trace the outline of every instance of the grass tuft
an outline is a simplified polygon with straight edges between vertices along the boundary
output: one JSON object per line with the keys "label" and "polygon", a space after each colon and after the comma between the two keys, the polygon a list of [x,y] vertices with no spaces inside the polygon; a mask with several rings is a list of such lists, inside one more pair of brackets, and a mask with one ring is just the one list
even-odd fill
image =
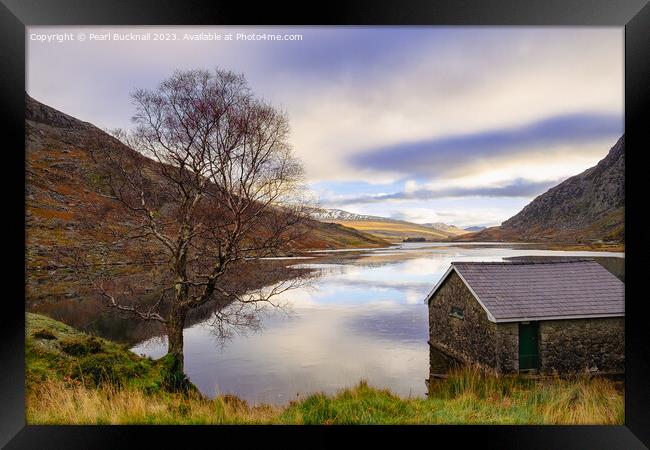
{"label": "grass tuft", "polygon": [[46,329],[39,329],[32,334],[33,337],[39,339],[51,340],[55,340],[56,336],[50,331]]}
{"label": "grass tuft", "polygon": [[60,344],[62,351],[73,356],[84,356],[90,354],[94,354],[102,351],[102,344],[99,340],[92,336],[81,339],[69,339],[63,340]]}

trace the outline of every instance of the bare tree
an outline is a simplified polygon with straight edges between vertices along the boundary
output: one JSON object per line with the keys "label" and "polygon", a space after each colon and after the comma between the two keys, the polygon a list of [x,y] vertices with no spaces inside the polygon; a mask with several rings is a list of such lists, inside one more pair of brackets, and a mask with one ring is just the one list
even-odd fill
{"label": "bare tree", "polygon": [[277,305],[273,300],[278,294],[296,286],[296,280],[286,280],[258,290],[230,289],[224,280],[237,274],[245,264],[263,257],[278,254],[306,231],[301,226],[310,210],[303,201],[302,166],[293,155],[288,141],[289,125],[286,115],[253,95],[242,75],[217,69],[213,71],[200,70],[177,71],[154,90],[137,90],[131,96],[137,111],[133,118],[136,127],[130,132],[115,131],[117,138],[137,151],[105,152],[97,157],[105,171],[109,197],[117,201],[128,214],[120,239],[112,243],[125,251],[135,245],[159,250],[151,251],[148,263],[156,266],[160,284],[155,298],[139,302],[145,296],[132,287],[125,289],[107,279],[98,285],[109,306],[144,320],[162,322],[168,337],[168,353],[176,357],[178,370],[183,370],[183,328],[188,312],[211,301],[218,302],[216,316],[219,327],[225,324],[240,325],[253,320],[261,305]]}

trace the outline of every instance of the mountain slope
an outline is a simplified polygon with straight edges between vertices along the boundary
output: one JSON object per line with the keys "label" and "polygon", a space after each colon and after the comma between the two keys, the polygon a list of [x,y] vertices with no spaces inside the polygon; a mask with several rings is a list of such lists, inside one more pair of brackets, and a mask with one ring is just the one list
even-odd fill
{"label": "mountain slope", "polygon": [[624,191],[625,143],[623,135],[598,164],[577,175],[570,178],[537,197],[520,212],[502,223],[501,227],[493,227],[474,234],[461,237],[462,240],[511,240],[568,242],[585,243],[602,241],[624,243]]}
{"label": "mountain slope", "polygon": [[[112,200],[107,197],[99,168],[92,157],[91,151],[99,148],[116,152],[135,152],[119,141],[91,124],[74,118],[26,96],[25,120],[26,134],[26,260],[28,271],[28,296],[35,298],[41,296],[74,296],[79,275],[72,269],[83,257],[86,263],[95,256],[88,250],[96,246],[97,242],[106,242],[113,239],[109,231],[118,231],[125,226],[130,217]],[[305,225],[308,229],[305,239],[295,243],[294,250],[352,247],[362,248],[388,246],[387,242],[357,230],[312,220]],[[154,257],[161,254],[155,246],[146,248],[125,247],[125,255],[128,259]],[[151,178],[152,187],[161,181]],[[147,160],[151,166],[159,163]]]}

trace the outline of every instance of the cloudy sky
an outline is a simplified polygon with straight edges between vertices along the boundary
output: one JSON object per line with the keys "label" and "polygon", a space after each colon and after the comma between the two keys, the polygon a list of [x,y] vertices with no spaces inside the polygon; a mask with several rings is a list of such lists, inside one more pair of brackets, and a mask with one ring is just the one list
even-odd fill
{"label": "cloudy sky", "polygon": [[[554,184],[599,162],[623,132],[623,28],[511,27],[253,27],[30,27],[27,31],[27,91],[35,99],[103,128],[130,127],[133,108],[128,95],[136,88],[152,88],[176,69],[219,67],[244,73],[254,92],[287,112],[292,128],[291,142],[305,166],[308,179],[322,206],[425,223],[441,221],[462,226],[500,224]],[[176,33],[177,41],[90,41],[91,33]],[[301,40],[237,40],[237,33],[302,35]],[[233,41],[186,41],[185,33],[233,34]],[[74,40],[38,40],[63,32],[72,33]],[[87,39],[78,41],[79,32]]]}

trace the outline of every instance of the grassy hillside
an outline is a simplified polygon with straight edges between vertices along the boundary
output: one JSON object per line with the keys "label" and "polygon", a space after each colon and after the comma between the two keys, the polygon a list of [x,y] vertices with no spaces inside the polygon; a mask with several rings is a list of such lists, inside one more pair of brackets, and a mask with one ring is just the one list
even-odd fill
{"label": "grassy hillside", "polygon": [[623,394],[612,382],[602,379],[550,380],[542,382],[519,378],[487,376],[476,370],[463,369],[432,385],[429,399],[402,399],[387,390],[373,388],[362,382],[333,396],[316,393],[303,400],[281,407],[266,405],[250,405],[231,394],[212,399],[205,398],[188,383],[186,392],[173,391],[175,384],[166,379],[165,359],[155,361],[135,355],[122,346],[83,334],[61,323],[43,316],[28,314],[26,335],[26,411],[28,424],[620,424],[624,423],[624,407]]}
{"label": "grassy hillside", "polygon": [[26,376],[28,392],[44,383],[62,383],[61,386],[93,389],[108,386],[114,388],[135,389],[148,393],[175,389],[177,380],[169,379],[168,361],[164,358],[155,361],[141,357],[129,351],[128,346],[122,345],[103,339],[85,334],[71,327],[42,315],[26,313],[26,337],[25,356]]}
{"label": "grassy hillside", "polygon": [[337,223],[346,226],[391,242],[401,242],[407,238],[423,238],[434,241],[448,240],[451,236],[455,236],[455,234],[445,232],[426,226],[407,222],[395,221],[379,221],[361,220],[357,221],[347,220],[334,221]]}
{"label": "grassy hillside", "polygon": [[315,226],[304,236],[296,250],[315,249],[365,248],[376,248],[389,246],[391,242],[385,238],[348,226],[336,223],[324,223],[318,222],[318,226]]}

